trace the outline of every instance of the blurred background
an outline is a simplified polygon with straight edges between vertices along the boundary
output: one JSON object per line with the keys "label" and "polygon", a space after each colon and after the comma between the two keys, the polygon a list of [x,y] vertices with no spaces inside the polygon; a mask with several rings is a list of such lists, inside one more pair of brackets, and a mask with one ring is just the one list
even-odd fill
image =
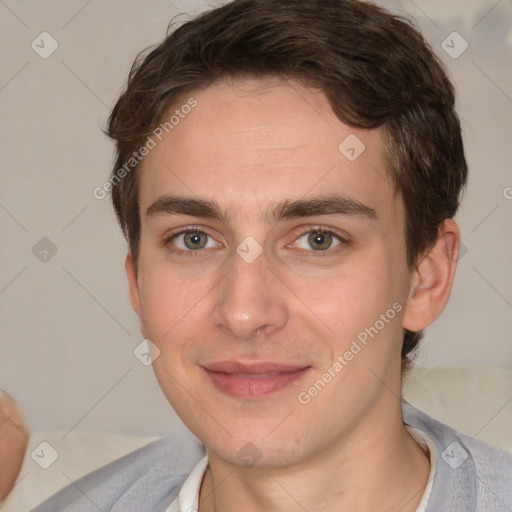
{"label": "blurred background", "polygon": [[[160,391],[150,366],[145,366],[134,353],[141,342],[138,320],[129,303],[124,268],[126,247],[108,198],[97,200],[92,191],[107,180],[113,161],[113,145],[103,133],[109,113],[123,87],[133,60],[139,51],[162,40],[173,16],[178,23],[220,2],[198,0],[148,1],[96,0],[0,0],[0,136],[1,154],[0,221],[2,237],[2,254],[0,270],[0,386],[16,398],[32,430],[95,430],[134,434],[161,435],[181,425]],[[511,0],[397,0],[378,3],[413,20],[445,64],[456,86],[470,172],[469,186],[458,218],[463,245],[451,301],[442,316],[428,330],[416,363],[425,366],[449,366],[488,364],[512,370],[512,274],[510,270],[512,250],[512,6]]]}

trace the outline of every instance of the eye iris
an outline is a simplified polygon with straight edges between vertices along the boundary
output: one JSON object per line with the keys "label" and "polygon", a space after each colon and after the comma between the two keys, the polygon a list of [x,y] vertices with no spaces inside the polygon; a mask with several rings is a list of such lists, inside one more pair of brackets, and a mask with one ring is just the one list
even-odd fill
{"label": "eye iris", "polygon": [[190,232],[184,234],[184,242],[187,248],[194,250],[203,248],[206,244],[206,236],[202,233],[196,231]]}
{"label": "eye iris", "polygon": [[332,235],[328,233],[320,232],[313,232],[308,236],[308,241],[313,248],[316,248],[321,250],[325,250],[329,248],[332,242]]}

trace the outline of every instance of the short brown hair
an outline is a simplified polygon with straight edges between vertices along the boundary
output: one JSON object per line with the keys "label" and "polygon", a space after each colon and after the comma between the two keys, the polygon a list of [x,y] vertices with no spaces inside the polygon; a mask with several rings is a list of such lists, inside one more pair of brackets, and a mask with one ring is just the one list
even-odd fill
{"label": "short brown hair", "polygon": [[[454,90],[440,62],[423,38],[406,19],[393,15],[374,5],[354,0],[236,0],[206,12],[182,25],[145,56],[141,53],[133,64],[126,89],[117,102],[109,118],[107,134],[116,141],[117,156],[112,176],[124,165],[158,125],[167,111],[180,97],[229,77],[234,78],[274,76],[296,80],[305,85],[323,91],[337,117],[350,126],[368,129],[383,127],[391,177],[395,191],[403,200],[405,211],[405,232],[408,266],[414,268],[420,255],[436,242],[439,224],[455,215],[467,177],[467,169],[459,120],[454,108],[455,98]],[[117,217],[137,263],[140,234],[137,170],[136,166],[112,187],[112,198]],[[422,332],[403,331],[402,362],[407,363],[422,336]]]}

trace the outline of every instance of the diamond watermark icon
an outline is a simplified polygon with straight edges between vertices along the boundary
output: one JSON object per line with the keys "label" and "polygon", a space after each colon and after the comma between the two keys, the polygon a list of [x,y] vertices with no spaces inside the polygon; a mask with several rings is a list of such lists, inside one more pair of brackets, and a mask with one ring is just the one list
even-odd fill
{"label": "diamond watermark icon", "polygon": [[440,454],[442,458],[448,465],[454,469],[457,469],[468,457],[468,453],[458,442],[454,441]]}
{"label": "diamond watermark icon", "polygon": [[250,236],[246,238],[237,246],[236,251],[239,256],[247,263],[251,263],[255,261],[260,255],[263,251],[263,249],[257,241],[252,237]]}
{"label": "diamond watermark icon", "polygon": [[59,455],[57,451],[53,447],[49,442],[43,441],[31,452],[31,457],[42,469],[46,469],[50,467],[57,459]]}
{"label": "diamond watermark icon", "polygon": [[454,31],[447,36],[441,43],[441,48],[453,59],[457,59],[466,51],[469,46],[468,42],[461,36],[458,32]]}
{"label": "diamond watermark icon", "polygon": [[237,457],[241,463],[247,466],[252,466],[256,464],[262,458],[262,454],[260,450],[251,442],[247,442],[237,453]]}
{"label": "diamond watermark icon", "polygon": [[58,43],[49,33],[44,31],[40,34],[32,41],[31,46],[34,51],[43,59],[49,58],[59,47]]}
{"label": "diamond watermark icon", "polygon": [[366,147],[364,143],[354,134],[350,134],[339,144],[338,149],[348,160],[352,162],[356,160],[364,151]]}
{"label": "diamond watermark icon", "polygon": [[51,260],[57,252],[57,247],[51,240],[46,237],[42,237],[32,248],[32,252],[41,262],[46,263]]}
{"label": "diamond watermark icon", "polygon": [[160,355],[160,349],[152,342],[148,339],[143,339],[141,343],[134,349],[133,353],[138,360],[145,366],[150,366]]}
{"label": "diamond watermark icon", "polygon": [[460,240],[459,248],[458,261],[459,261],[466,255],[468,251],[468,247],[461,241]]}

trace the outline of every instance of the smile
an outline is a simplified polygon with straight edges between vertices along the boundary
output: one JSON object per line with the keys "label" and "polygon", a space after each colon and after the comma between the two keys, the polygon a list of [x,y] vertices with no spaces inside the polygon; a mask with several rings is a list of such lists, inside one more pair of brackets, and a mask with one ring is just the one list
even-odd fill
{"label": "smile", "polygon": [[266,363],[244,364],[229,361],[207,364],[203,369],[218,390],[233,397],[251,399],[264,398],[289,386],[300,379],[308,372],[311,366],[293,366],[276,363]]}

